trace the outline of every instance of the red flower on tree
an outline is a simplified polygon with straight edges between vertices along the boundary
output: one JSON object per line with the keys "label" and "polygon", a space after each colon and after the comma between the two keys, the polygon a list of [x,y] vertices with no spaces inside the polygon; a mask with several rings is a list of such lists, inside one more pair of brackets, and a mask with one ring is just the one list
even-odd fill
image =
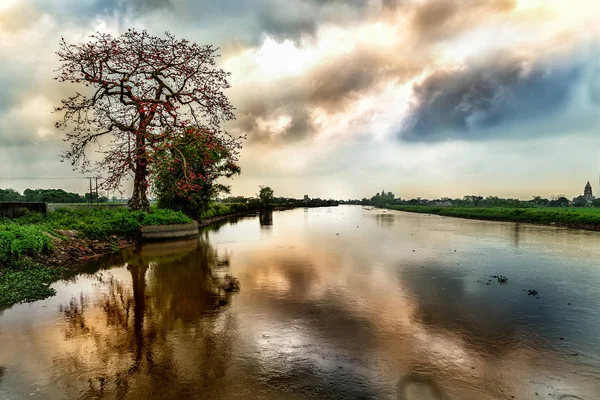
{"label": "red flower on tree", "polygon": [[159,199],[159,204],[171,208],[179,209],[195,217],[208,206],[208,203],[220,194],[229,192],[229,187],[218,181],[222,178],[229,178],[240,173],[240,168],[237,164],[239,150],[241,146],[239,141],[209,130],[200,130],[193,127],[185,130],[183,136],[174,141],[170,142],[157,151],[158,156],[153,168],[156,176],[155,189]]}

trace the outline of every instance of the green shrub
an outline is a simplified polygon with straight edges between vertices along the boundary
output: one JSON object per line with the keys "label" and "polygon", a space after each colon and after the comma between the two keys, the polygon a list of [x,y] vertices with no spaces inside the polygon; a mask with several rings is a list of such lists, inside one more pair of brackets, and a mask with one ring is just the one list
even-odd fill
{"label": "green shrub", "polygon": [[193,220],[180,211],[176,211],[165,209],[155,209],[152,213],[148,214],[144,214],[141,225],[161,225],[178,224],[187,223]]}
{"label": "green shrub", "polygon": [[37,256],[45,252],[52,250],[52,238],[44,232],[40,227],[34,226],[22,226],[15,224],[7,224],[5,225],[0,225],[0,262],[7,264],[16,259],[24,255]]}

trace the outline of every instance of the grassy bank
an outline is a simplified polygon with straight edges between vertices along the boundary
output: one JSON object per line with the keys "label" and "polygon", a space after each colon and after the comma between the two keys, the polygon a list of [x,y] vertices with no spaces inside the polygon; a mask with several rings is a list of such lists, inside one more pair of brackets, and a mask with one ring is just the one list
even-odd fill
{"label": "grassy bank", "polygon": [[213,218],[250,212],[259,210],[258,204],[234,203],[212,203],[207,209],[200,213],[198,220],[201,224],[203,221],[213,219]]}
{"label": "grassy bank", "polygon": [[49,288],[49,284],[60,276],[60,271],[55,268],[47,267],[32,260],[46,253],[51,252],[54,246],[51,236],[37,226],[22,226],[15,224],[0,224],[0,307],[23,301],[31,301],[49,296],[54,294],[53,290]]}
{"label": "grassy bank", "polygon": [[13,220],[2,220],[0,224],[28,226],[35,226],[51,234],[59,230],[75,230],[83,237],[96,240],[103,239],[113,235],[132,237],[137,237],[142,226],[151,225],[174,224],[192,222],[189,218],[182,213],[169,210],[157,209],[150,213],[125,209],[60,209],[46,215],[35,213]]}
{"label": "grassy bank", "polygon": [[125,243],[138,240],[141,226],[187,223],[192,220],[182,213],[169,210],[155,210],[151,213],[135,212],[124,209],[84,209],[80,210],[62,209],[46,215],[33,213],[14,220],[0,219],[0,307],[26,301],[33,301],[53,295],[53,290],[49,287],[50,283],[61,277],[64,267],[86,258],[91,255],[115,251]]}
{"label": "grassy bank", "polygon": [[491,207],[487,208],[455,207],[415,206],[391,206],[390,209],[409,212],[433,214],[444,216],[474,219],[531,223],[549,225],[557,225],[583,229],[600,230],[600,209],[594,208],[501,208]]}

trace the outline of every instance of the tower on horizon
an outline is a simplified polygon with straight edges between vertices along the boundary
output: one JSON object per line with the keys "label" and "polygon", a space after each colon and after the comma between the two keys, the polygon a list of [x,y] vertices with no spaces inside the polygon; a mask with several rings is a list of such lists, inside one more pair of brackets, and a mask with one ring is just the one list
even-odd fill
{"label": "tower on horizon", "polygon": [[586,201],[591,202],[594,198],[591,185],[589,181],[588,181],[585,187],[583,196]]}

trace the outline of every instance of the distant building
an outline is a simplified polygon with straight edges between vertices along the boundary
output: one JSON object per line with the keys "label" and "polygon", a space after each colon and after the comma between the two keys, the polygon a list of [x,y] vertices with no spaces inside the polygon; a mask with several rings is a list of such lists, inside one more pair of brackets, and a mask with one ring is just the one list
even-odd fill
{"label": "distant building", "polygon": [[310,199],[308,195],[304,195],[303,202],[305,203],[309,203],[310,201]]}
{"label": "distant building", "polygon": [[588,181],[585,187],[583,196],[586,201],[591,202],[594,198],[592,191],[592,188],[589,182],[590,181]]}
{"label": "distant building", "polygon": [[589,205],[593,202],[594,198],[591,185],[588,181],[584,189],[584,194],[574,198],[572,204],[580,206],[585,205]]}

